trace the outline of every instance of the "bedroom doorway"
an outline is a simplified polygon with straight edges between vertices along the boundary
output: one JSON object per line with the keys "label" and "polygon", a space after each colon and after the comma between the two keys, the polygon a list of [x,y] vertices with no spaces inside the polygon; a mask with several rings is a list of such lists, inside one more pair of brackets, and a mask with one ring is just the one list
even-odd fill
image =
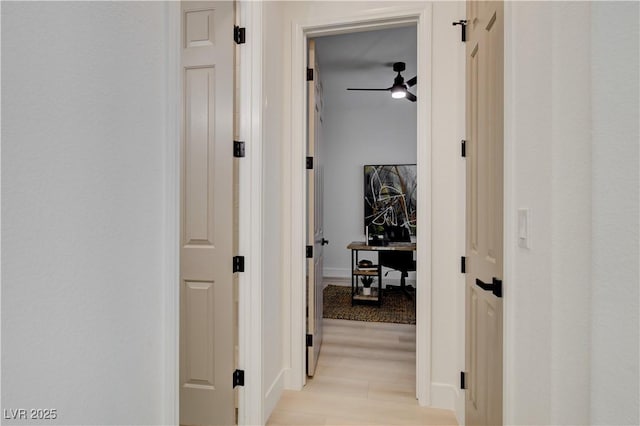
{"label": "bedroom doorway", "polygon": [[432,110],[431,101],[432,73],[433,4],[418,5],[354,13],[328,9],[324,14],[313,17],[302,16],[292,19],[290,68],[291,73],[288,77],[291,101],[288,121],[289,127],[284,146],[286,157],[283,180],[285,219],[288,223],[283,250],[283,257],[289,260],[285,273],[285,293],[290,303],[287,307],[288,315],[285,326],[289,332],[286,344],[289,356],[289,366],[285,378],[286,386],[291,389],[301,390],[306,382],[306,323],[307,313],[306,268],[307,260],[305,250],[307,244],[306,209],[306,184],[307,80],[307,41],[316,37],[417,25],[417,78],[420,82],[415,93],[417,97],[416,112],[418,118],[416,136],[418,193],[417,221],[420,225],[416,237],[416,245],[425,255],[417,257],[416,278],[421,290],[416,293],[416,362],[415,370],[416,382],[415,394],[421,407],[431,405],[432,325],[433,312],[430,308],[432,297],[432,258],[435,254],[432,248],[432,175],[427,165],[431,164],[432,140]]}
{"label": "bedroom doorway", "polygon": [[[416,266],[417,190],[417,26],[412,23],[403,26],[310,38],[307,45],[307,204],[306,333],[306,374],[312,378],[318,369],[321,381],[350,377],[357,381],[373,380],[370,386],[394,390],[411,398],[416,398]],[[361,267],[363,275],[353,276],[351,242],[365,242],[369,234],[377,231],[394,245],[412,245],[412,250],[401,252],[371,250],[359,251],[361,263],[368,260],[374,267]],[[397,368],[384,377],[379,376],[382,364],[390,365],[390,360]],[[393,85],[405,89],[404,98],[389,90]],[[353,365],[344,370],[331,365],[332,360],[342,365]],[[326,311],[323,320],[323,299],[326,295]],[[346,90],[350,89],[374,88],[378,90]],[[370,366],[361,365],[368,357]]]}

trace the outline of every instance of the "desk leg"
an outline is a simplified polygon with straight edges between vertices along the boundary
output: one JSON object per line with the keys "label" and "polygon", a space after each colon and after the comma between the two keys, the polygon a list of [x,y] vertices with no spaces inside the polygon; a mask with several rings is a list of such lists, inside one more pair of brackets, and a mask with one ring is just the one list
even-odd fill
{"label": "desk leg", "polygon": [[380,307],[382,304],[383,291],[382,286],[382,282],[381,265],[379,261],[378,262],[378,306]]}
{"label": "desk leg", "polygon": [[351,298],[351,302],[353,307],[354,305],[354,297],[356,288],[355,287],[355,279],[357,279],[356,275],[354,273],[354,269],[355,265],[354,258],[356,255],[357,251],[355,250],[351,250],[351,269],[352,273]]}

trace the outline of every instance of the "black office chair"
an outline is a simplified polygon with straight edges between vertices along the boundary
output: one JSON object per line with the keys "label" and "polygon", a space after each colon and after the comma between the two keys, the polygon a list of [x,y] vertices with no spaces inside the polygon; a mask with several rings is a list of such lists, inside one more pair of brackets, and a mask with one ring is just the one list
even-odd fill
{"label": "black office chair", "polygon": [[[384,267],[400,271],[401,272],[400,289],[408,298],[413,298],[409,290],[414,288],[406,285],[406,279],[408,276],[408,272],[416,270],[416,262],[413,258],[413,251],[381,251],[379,254],[379,264]],[[407,228],[399,226],[387,226],[385,229],[386,237],[389,242],[410,242],[410,234]],[[387,285],[385,288],[393,286]]]}

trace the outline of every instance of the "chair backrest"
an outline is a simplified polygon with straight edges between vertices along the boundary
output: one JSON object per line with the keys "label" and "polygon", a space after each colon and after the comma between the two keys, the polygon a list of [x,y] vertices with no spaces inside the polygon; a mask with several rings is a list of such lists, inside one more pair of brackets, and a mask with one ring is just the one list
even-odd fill
{"label": "chair backrest", "polygon": [[405,272],[410,271],[416,271],[416,263],[413,259],[413,252],[403,251],[381,251],[379,254],[379,261],[380,265],[389,268]]}
{"label": "chair backrest", "polygon": [[402,226],[385,226],[385,231],[387,238],[390,242],[410,242],[410,235],[409,231],[406,227]]}
{"label": "chair backrest", "polygon": [[[413,259],[413,253],[404,251],[383,251],[379,253],[379,263],[383,266],[405,272],[410,271],[415,271],[415,262]],[[387,239],[391,242],[410,242],[410,234],[408,228],[401,226],[385,226],[385,231]]]}

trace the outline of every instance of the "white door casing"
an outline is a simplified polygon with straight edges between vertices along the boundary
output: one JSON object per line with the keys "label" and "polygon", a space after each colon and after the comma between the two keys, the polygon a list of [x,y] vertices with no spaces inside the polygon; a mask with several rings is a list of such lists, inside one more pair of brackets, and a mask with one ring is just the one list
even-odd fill
{"label": "white door casing", "polygon": [[234,21],[234,2],[183,2],[181,11],[183,104],[183,127],[181,143],[180,333],[180,423],[186,425],[226,425],[235,423],[234,395],[232,378],[234,362],[232,267],[233,247],[232,232],[233,212],[233,41],[230,34]]}
{"label": "white door casing", "polygon": [[307,334],[311,336],[311,341],[308,345],[307,362],[307,373],[310,377],[314,375],[322,342],[323,294],[323,243],[324,239],[323,228],[323,209],[322,120],[322,88],[319,76],[319,70],[314,40],[310,40],[308,51],[308,69],[312,70],[313,76],[312,80],[308,81],[308,121],[307,156],[313,159],[312,169],[308,170],[307,189],[307,231],[308,245],[312,247],[312,257],[308,259],[307,266]]}
{"label": "white door casing", "polygon": [[502,309],[501,287],[503,275],[503,35],[503,4],[499,2],[483,2],[467,1],[467,40],[466,44],[467,88],[466,102],[467,106],[466,145],[467,166],[466,227],[466,342],[465,368],[467,376],[465,396],[465,419],[467,425],[502,425]]}
{"label": "white door casing", "polygon": [[[431,71],[433,26],[432,17],[432,4],[425,3],[420,5],[391,7],[380,10],[336,13],[333,17],[310,17],[302,21],[293,20],[291,36],[291,75],[292,103],[290,120],[291,136],[285,139],[285,152],[290,153],[283,181],[284,194],[289,194],[285,200],[287,220],[292,224],[285,237],[284,258],[291,259],[285,272],[286,284],[291,293],[290,320],[288,324],[290,331],[290,366],[285,377],[287,389],[301,389],[305,380],[305,367],[306,349],[304,343],[307,298],[304,284],[306,279],[306,260],[301,249],[306,243],[306,193],[304,161],[306,154],[306,145],[300,142],[306,139],[306,77],[307,38],[348,32],[388,28],[403,25],[417,25],[418,32],[417,49],[418,78],[421,83],[417,88],[417,113],[420,118],[417,124],[417,148],[418,178],[421,183],[418,187],[418,200],[425,208],[418,208],[418,222],[422,224],[418,230],[417,245],[423,253],[431,253],[432,238],[430,209],[432,194],[432,180],[430,168],[432,143],[431,133],[431,93],[432,78]],[[431,361],[431,296],[432,280],[431,256],[417,258],[417,279],[421,289],[416,296],[417,313],[416,362],[416,395],[421,406],[430,405]]]}

